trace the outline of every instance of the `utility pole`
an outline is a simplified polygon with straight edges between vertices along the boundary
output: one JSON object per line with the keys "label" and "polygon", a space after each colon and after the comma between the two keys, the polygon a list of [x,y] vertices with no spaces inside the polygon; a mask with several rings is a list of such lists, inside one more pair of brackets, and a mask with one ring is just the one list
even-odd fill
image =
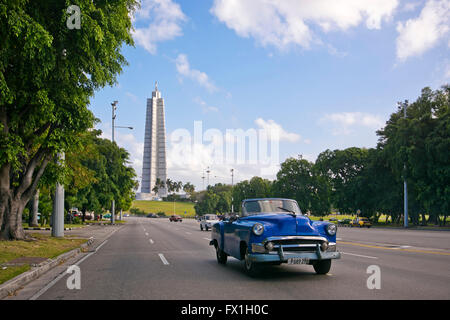
{"label": "utility pole", "polygon": [[233,214],[234,212],[233,198],[233,194],[234,178],[234,170],[232,167],[231,172],[232,188],[231,192],[232,190],[231,203],[232,201],[231,206],[231,210]]}
{"label": "utility pole", "polygon": [[[408,193],[407,189],[406,170],[406,163],[404,163],[404,228],[407,228],[408,226]],[[407,117],[407,112],[408,102],[406,99],[404,103],[403,102],[404,119],[408,118]]]}
{"label": "utility pole", "polygon": [[[62,183],[57,182],[56,186],[54,203],[53,203],[52,226],[51,233],[53,237],[64,237],[64,187]],[[59,158],[58,165],[62,165],[65,158],[64,152],[58,154],[58,160]]]}

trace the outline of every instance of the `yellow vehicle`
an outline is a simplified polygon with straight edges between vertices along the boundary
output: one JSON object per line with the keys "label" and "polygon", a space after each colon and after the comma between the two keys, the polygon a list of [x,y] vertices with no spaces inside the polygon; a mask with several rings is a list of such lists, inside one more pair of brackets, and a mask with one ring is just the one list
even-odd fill
{"label": "yellow vehicle", "polygon": [[359,218],[354,219],[350,222],[350,226],[352,227],[356,227],[359,226],[360,228],[365,227],[369,228],[373,225],[372,224],[368,218],[364,217],[357,217]]}

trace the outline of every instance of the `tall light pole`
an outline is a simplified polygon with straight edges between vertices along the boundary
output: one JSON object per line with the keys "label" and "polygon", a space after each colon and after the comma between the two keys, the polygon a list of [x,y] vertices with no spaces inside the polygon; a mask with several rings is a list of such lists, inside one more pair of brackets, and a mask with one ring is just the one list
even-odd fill
{"label": "tall light pole", "polygon": [[[127,128],[131,130],[134,128],[132,127],[127,127],[119,126],[115,126],[115,122],[116,116],[115,112],[117,108],[118,101],[113,101],[115,102],[111,103],[112,109],[112,143],[114,143],[115,129],[116,128]],[[111,224],[114,224],[115,222],[115,200],[113,197],[111,208]],[[122,220],[122,215],[121,218]]]}
{"label": "tall light pole", "polygon": [[[407,189],[406,170],[406,163],[404,163],[404,228],[407,228],[408,226],[408,194]],[[401,105],[403,106],[404,118],[405,120],[407,117],[407,112],[408,102],[407,100]]]}
{"label": "tall light pole", "polygon": [[[117,108],[118,101],[113,101],[115,102],[111,103],[112,109],[112,143],[114,143],[115,123],[115,117],[116,119],[115,111]],[[111,224],[114,224],[115,222],[115,200],[114,197],[112,201],[111,212]]]}
{"label": "tall light pole", "polygon": [[211,170],[210,172],[210,167],[208,167],[206,172],[207,174],[207,187],[209,187],[209,180],[210,174]]}
{"label": "tall light pole", "polygon": [[233,194],[234,178],[234,169],[229,170],[231,171],[232,188],[231,191],[232,192],[231,197],[231,210],[233,214],[234,212],[233,198]]}

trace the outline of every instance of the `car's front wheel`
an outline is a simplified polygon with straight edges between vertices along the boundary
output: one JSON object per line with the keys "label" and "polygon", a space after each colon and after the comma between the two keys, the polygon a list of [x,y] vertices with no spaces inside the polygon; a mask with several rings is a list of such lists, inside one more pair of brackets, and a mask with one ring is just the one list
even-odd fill
{"label": "car's front wheel", "polygon": [[203,231],[203,226],[201,224],[200,227],[201,231]]}
{"label": "car's front wheel", "polygon": [[330,271],[331,265],[331,259],[326,259],[328,260],[323,260],[315,262],[313,265],[314,269],[317,274],[326,274]]}
{"label": "car's front wheel", "polygon": [[249,276],[253,277],[258,275],[260,271],[260,266],[259,264],[252,261],[251,262],[248,249],[247,247],[246,252],[244,258],[244,267],[245,271]]}
{"label": "car's front wheel", "polygon": [[216,247],[216,252],[217,262],[220,264],[226,264],[227,260],[227,255],[224,251],[220,249],[218,245]]}

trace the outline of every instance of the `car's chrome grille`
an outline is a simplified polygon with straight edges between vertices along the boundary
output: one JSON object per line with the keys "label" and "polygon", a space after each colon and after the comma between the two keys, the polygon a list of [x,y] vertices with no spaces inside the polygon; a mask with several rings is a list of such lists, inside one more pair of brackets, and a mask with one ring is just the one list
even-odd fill
{"label": "car's chrome grille", "polygon": [[317,248],[317,245],[321,246],[323,242],[327,242],[327,239],[322,237],[304,236],[305,237],[299,236],[291,236],[287,237],[274,237],[266,239],[263,243],[272,242],[273,246],[272,252],[278,252],[280,245],[284,252],[315,252]]}

